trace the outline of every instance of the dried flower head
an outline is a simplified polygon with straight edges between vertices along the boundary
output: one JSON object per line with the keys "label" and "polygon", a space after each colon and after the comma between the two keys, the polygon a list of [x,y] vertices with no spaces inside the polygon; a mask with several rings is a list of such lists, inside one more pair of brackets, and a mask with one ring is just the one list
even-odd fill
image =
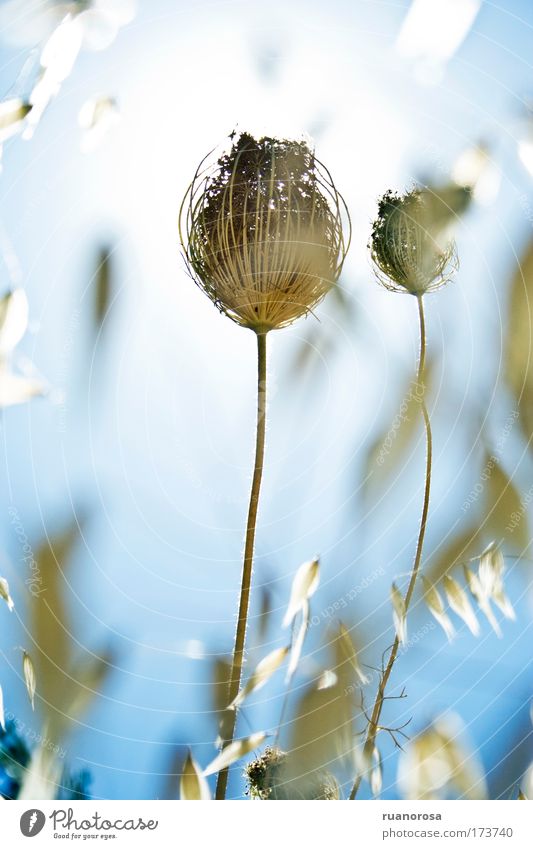
{"label": "dried flower head", "polygon": [[298,798],[304,798],[320,800],[339,800],[339,787],[335,777],[325,770],[313,777],[312,787],[309,782],[305,782],[305,790],[301,787],[297,787],[294,778],[290,778],[287,769],[288,755],[277,747],[267,747],[261,755],[246,766],[245,775],[248,785],[248,792],[252,799],[267,800],[284,800]]}
{"label": "dried flower head", "polygon": [[190,275],[219,309],[237,323],[261,333],[288,325],[311,310],[338,279],[347,249],[342,223],[346,208],[327,171],[318,161],[305,142],[284,140],[267,137],[257,139],[243,132],[212,166],[201,163],[183,201],[180,216],[180,237]]}
{"label": "dried flower head", "polygon": [[380,199],[377,218],[374,222],[369,246],[379,281],[390,290],[419,296],[436,289],[448,282],[457,267],[455,245],[443,221],[441,200],[426,190],[416,188],[402,196],[389,191]]}

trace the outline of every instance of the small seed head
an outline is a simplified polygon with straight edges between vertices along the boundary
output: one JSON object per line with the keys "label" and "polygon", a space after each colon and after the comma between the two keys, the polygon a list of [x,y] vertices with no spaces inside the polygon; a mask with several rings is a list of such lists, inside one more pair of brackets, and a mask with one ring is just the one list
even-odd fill
{"label": "small seed head", "polygon": [[245,771],[245,775],[248,785],[248,793],[253,799],[266,800],[284,800],[298,798],[302,799],[333,800],[339,799],[339,787],[334,776],[325,770],[315,775],[311,781],[307,780],[300,786],[287,769],[288,755],[277,747],[267,747],[259,757],[247,764]]}
{"label": "small seed head", "polygon": [[449,280],[457,267],[455,245],[443,223],[442,210],[442,201],[424,189],[415,189],[401,196],[389,191],[380,199],[377,218],[374,222],[369,246],[378,279],[387,289],[419,296],[439,288]]}

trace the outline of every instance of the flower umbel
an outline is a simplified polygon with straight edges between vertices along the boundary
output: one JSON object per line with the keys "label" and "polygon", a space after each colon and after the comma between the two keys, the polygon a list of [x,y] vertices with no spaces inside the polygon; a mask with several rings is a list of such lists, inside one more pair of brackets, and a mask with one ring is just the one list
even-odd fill
{"label": "flower umbel", "polygon": [[379,281],[388,289],[418,296],[437,289],[448,281],[457,267],[455,245],[443,223],[442,200],[428,191],[417,188],[401,196],[389,191],[384,194],[379,203],[377,218],[374,222],[369,246]]}
{"label": "flower umbel", "polygon": [[333,775],[325,770],[308,780],[301,782],[301,787],[286,771],[288,757],[286,753],[275,747],[267,747],[256,759],[247,764],[244,773],[248,786],[247,793],[252,799],[261,800],[284,800],[296,798],[322,800],[339,800],[339,787]]}
{"label": "flower umbel", "polygon": [[267,137],[257,139],[243,132],[214,165],[206,167],[203,160],[183,201],[180,218],[180,235],[189,271],[194,280],[220,310],[237,323],[260,333],[283,327],[311,311],[338,279],[347,249],[343,233],[341,215],[345,213],[345,206],[332,181],[328,171],[320,164],[305,142],[284,140]]}

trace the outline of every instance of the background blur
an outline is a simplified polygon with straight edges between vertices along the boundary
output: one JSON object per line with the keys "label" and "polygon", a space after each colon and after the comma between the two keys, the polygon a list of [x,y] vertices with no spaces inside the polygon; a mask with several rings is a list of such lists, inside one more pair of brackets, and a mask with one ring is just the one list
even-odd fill
{"label": "background blur", "polygon": [[[461,266],[454,283],[426,299],[436,460],[425,564],[436,577],[457,557],[479,552],[510,519],[498,515],[475,537],[492,504],[494,485],[479,485],[487,456],[496,455],[525,518],[506,542],[508,591],[517,613],[500,641],[485,622],[477,641],[463,626],[451,646],[421,604],[410,617],[411,643],[396,667],[394,684],[405,684],[408,698],[387,708],[395,724],[413,717],[412,733],[446,707],[460,715],[486,772],[490,796],[509,796],[533,757],[529,711],[533,680],[531,567],[527,530],[533,462],[506,372],[513,286],[527,286],[522,275],[533,228],[533,127],[528,104],[533,92],[533,7],[525,0],[501,4],[471,0],[351,0],[262,2],[141,0],[133,17],[125,2],[117,2],[117,32],[96,17],[76,60],[29,139],[16,135],[4,144],[0,191],[1,289],[22,285],[30,303],[29,331],[16,350],[16,366],[47,383],[47,395],[5,410],[2,417],[1,573],[8,579],[17,609],[0,611],[1,680],[6,711],[37,733],[47,697],[38,691],[35,714],[27,702],[18,645],[35,652],[28,560],[49,540],[56,555],[46,561],[45,590],[55,594],[54,628],[41,624],[53,647],[69,642],[74,656],[69,679],[73,686],[95,655],[108,654],[107,675],[89,686],[96,693],[63,740],[72,767],[89,766],[94,796],[106,798],[176,798],[179,761],[189,744],[202,766],[213,758],[216,728],[211,695],[214,657],[231,654],[254,439],[255,348],[253,336],[221,316],[186,276],[177,240],[178,205],[200,159],[235,128],[280,135],[309,134],[350,208],[354,237],[338,295],[331,294],[313,317],[270,336],[270,397],[266,469],[260,510],[249,661],[282,644],[281,624],[293,574],[302,561],[321,554],[322,583],[312,602],[313,623],[293,696],[316,670],[329,627],[339,618],[355,630],[365,663],[376,665],[393,638],[388,587],[411,567],[421,506],[424,448],[421,430],[411,427],[385,470],[372,467],[372,450],[389,430],[413,377],[418,345],[415,301],[377,286],[365,251],[378,196],[389,187],[402,190],[417,180],[441,187],[458,213],[457,238]],[[43,44],[70,4],[16,1],[0,3],[0,71],[2,98],[26,95]],[[240,732],[275,729],[284,692],[280,673],[244,709]],[[384,797],[397,798],[397,755],[391,740],[383,740]],[[95,97],[103,113],[90,131],[85,125]],[[243,794],[240,765],[232,769],[232,796]],[[530,333],[518,340],[528,358]]]}

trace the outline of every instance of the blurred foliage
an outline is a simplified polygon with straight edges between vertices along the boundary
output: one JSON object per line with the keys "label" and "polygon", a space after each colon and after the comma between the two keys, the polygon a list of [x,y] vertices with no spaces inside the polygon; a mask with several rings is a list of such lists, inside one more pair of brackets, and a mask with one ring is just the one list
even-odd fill
{"label": "blurred foliage", "polygon": [[18,731],[16,722],[8,719],[5,731],[0,727],[0,794],[6,798],[16,798],[23,779],[24,771],[28,765],[31,757],[28,745]]}
{"label": "blurred foliage", "polygon": [[[527,515],[523,507],[523,498],[514,481],[506,472],[500,463],[494,460],[487,486],[486,505],[486,519],[485,526],[493,537],[499,540],[504,539],[507,547],[511,546],[521,553],[529,546],[530,538]],[[491,457],[487,456],[486,464],[490,463]]]}
{"label": "blurred foliage", "polygon": [[400,402],[393,420],[374,438],[367,451],[363,469],[361,474],[364,498],[375,497],[378,491],[383,494],[394,473],[399,474],[406,463],[410,461],[415,439],[422,431],[422,421],[420,415],[420,401],[423,390],[429,397],[433,383],[434,365],[430,359],[426,365],[423,382],[424,387],[418,386],[413,376],[406,382],[400,396]]}
{"label": "blurred foliage", "polygon": [[34,555],[42,581],[42,590],[32,598],[30,614],[30,630],[34,644],[32,651],[37,679],[36,692],[52,739],[61,740],[73,720],[83,713],[93,698],[100,692],[113,660],[111,651],[106,649],[99,656],[86,649],[80,651],[76,650],[77,641],[73,632],[65,600],[65,587],[69,586],[69,569],[82,528],[76,519],[71,524],[54,537],[44,540]]}
{"label": "blurred foliage", "polygon": [[113,272],[112,249],[109,245],[101,245],[97,251],[95,262],[95,273],[93,278],[94,284],[94,320],[95,330],[98,332],[104,322],[110,302],[112,293]]}
{"label": "blurred foliage", "polygon": [[403,794],[407,799],[426,800],[449,798],[474,799],[485,799],[487,791],[482,766],[466,740],[463,723],[456,714],[445,714],[437,719],[415,737],[400,757],[398,781]]}
{"label": "blurred foliage", "polygon": [[426,574],[432,582],[437,582],[451,569],[463,563],[467,562],[479,552],[481,545],[481,532],[477,523],[468,526],[449,538],[445,537],[444,546],[439,548],[438,552],[430,561],[429,566],[425,569]]}
{"label": "blurred foliage", "polygon": [[[0,726],[0,797],[7,799],[17,799],[31,761],[32,754],[16,720],[8,720],[4,731]],[[90,798],[91,775],[87,769],[73,771],[65,764],[58,786],[57,800],[81,800]]]}
{"label": "blurred foliage", "polygon": [[509,308],[505,338],[504,367],[504,378],[516,402],[519,413],[519,420],[525,440],[529,446],[533,435],[533,363],[532,352],[533,330],[533,241],[530,241],[517,267],[510,289]]}

